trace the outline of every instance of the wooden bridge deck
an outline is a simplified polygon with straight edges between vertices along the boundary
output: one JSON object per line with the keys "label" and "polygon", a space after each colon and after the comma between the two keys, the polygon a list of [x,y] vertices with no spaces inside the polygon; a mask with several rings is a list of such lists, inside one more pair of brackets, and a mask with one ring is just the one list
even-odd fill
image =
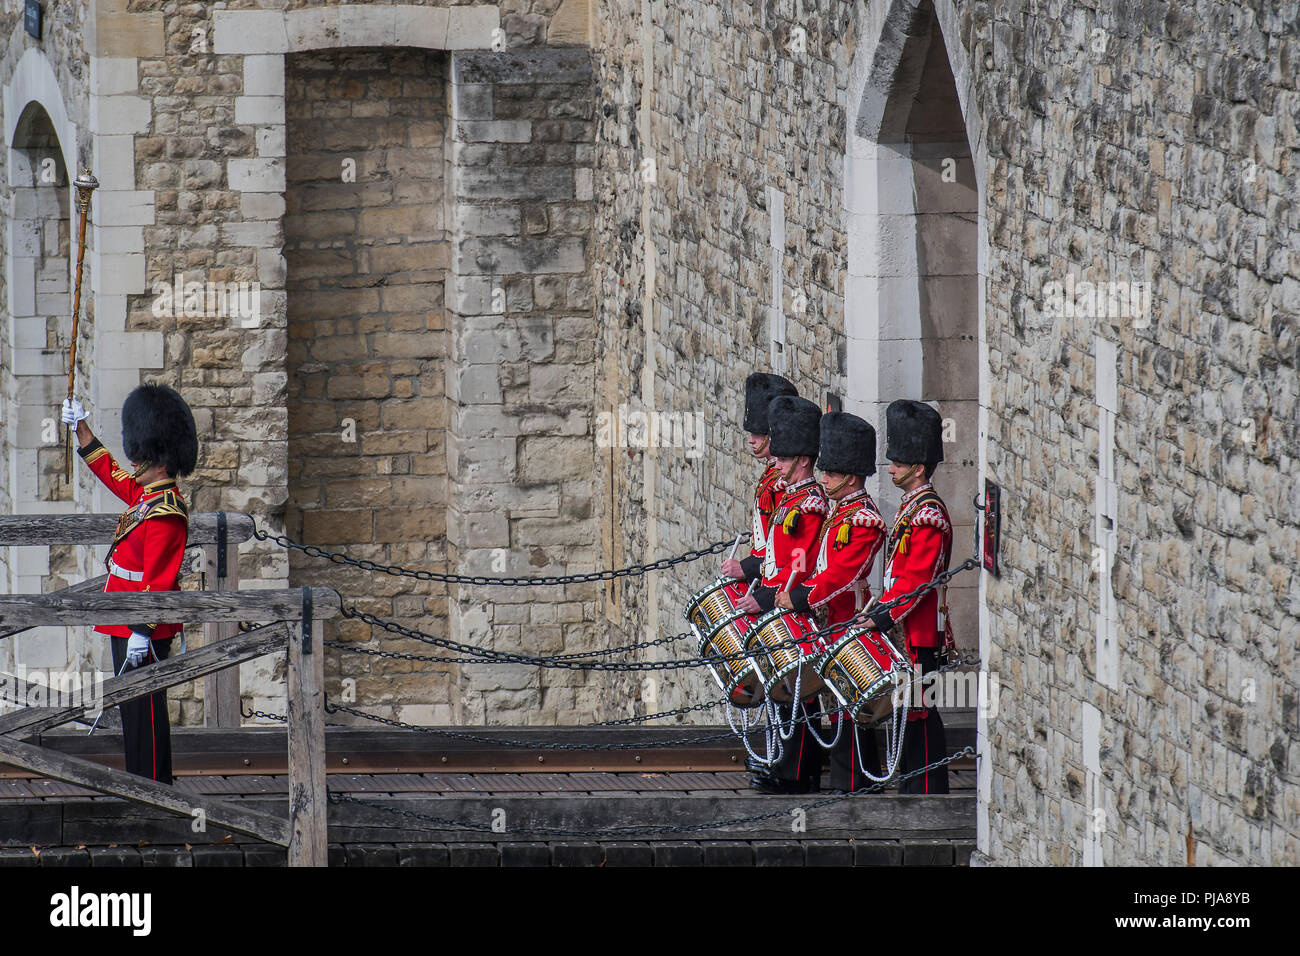
{"label": "wooden bridge deck", "polygon": [[[397,731],[329,727],[329,792],[446,821],[439,824],[348,802],[329,805],[330,865],[964,865],[974,842],[974,762],[961,760],[950,768],[950,796],[902,796],[893,791],[848,797],[817,807],[834,795],[768,796],[748,790],[743,750],[727,739],[683,748],[599,751],[524,750]],[[193,820],[0,766],[0,865],[283,865],[285,850],[214,827],[195,832]],[[178,730],[173,734],[178,791],[220,798],[286,816],[288,788],[282,728],[242,730]],[[584,740],[664,741],[710,733],[713,728],[550,728],[475,728],[482,736],[573,743]],[[50,734],[41,744],[109,764],[120,764],[120,742],[114,735]],[[965,746],[968,734],[958,713],[949,734],[951,750]],[[635,828],[677,827],[679,832],[638,832]],[[761,821],[733,823],[754,815],[767,815]]]}

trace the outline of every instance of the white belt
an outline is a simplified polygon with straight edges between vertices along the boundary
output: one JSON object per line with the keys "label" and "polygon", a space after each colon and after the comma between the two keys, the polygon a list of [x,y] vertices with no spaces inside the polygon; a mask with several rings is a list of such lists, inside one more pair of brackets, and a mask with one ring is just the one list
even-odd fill
{"label": "white belt", "polygon": [[109,570],[111,574],[133,582],[139,582],[143,580],[143,571],[133,571],[121,568],[115,561],[109,558]]}

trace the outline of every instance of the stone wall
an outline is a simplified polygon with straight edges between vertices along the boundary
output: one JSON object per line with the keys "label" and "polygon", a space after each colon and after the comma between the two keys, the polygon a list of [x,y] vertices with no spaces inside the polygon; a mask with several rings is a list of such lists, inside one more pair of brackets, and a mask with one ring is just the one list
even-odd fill
{"label": "stone wall", "polygon": [[[289,494],[285,529],[294,539],[383,563],[446,571],[445,322],[443,295],[449,245],[444,215],[445,54],[418,50],[348,50],[290,55],[286,72],[287,174],[285,230],[289,335],[288,362]],[[296,583],[335,587],[361,610],[433,632],[446,633],[445,586],[338,566],[292,552],[290,578]],[[450,693],[444,667],[329,651],[328,674],[355,680],[348,691],[367,704],[417,705],[407,719],[427,720],[429,707],[437,704],[448,718]],[[339,619],[327,623],[327,638],[369,639],[368,626]],[[332,680],[326,691],[339,696],[343,689]]]}
{"label": "stone wall", "polygon": [[[1297,223],[1286,185],[1296,147],[1295,37],[1285,14],[1207,3],[1144,20],[1133,10],[937,3],[979,187],[982,473],[1004,487],[1003,577],[982,583],[984,666],[1000,680],[999,709],[986,720],[982,850],[997,863],[1296,862],[1300,587],[1291,570],[1300,540],[1300,502],[1287,480],[1297,455],[1298,258],[1286,239]],[[846,245],[845,130],[894,92],[890,46],[931,12],[908,3],[755,7],[605,2],[595,9],[592,34],[603,107],[597,142],[597,271],[607,404],[637,397],[658,407],[708,410],[708,453],[695,469],[666,452],[603,455],[605,560],[673,552],[741,526],[753,469],[738,452],[739,385],[748,370],[769,367],[782,331],[795,379],[811,394],[845,388],[843,369],[876,366],[875,344],[840,345],[845,314],[872,305],[846,295],[839,266]],[[1047,283],[1063,280],[1150,283],[1149,317],[1045,315]],[[609,613],[637,636],[676,628],[683,592],[706,577],[702,568],[660,585],[634,581],[610,595]],[[808,311],[766,310],[774,282],[766,246],[774,233],[783,240],[780,286],[807,289]],[[1103,421],[1113,403],[1115,504],[1106,503]],[[658,696],[668,707],[713,690],[689,681]],[[1117,678],[1106,683],[1096,655],[1118,646]],[[769,186],[784,194],[784,236],[775,228]],[[1113,561],[1093,526],[1114,526]],[[1108,580],[1116,601],[1110,630],[1101,586]],[[641,176],[645,160],[657,160],[657,182]],[[789,45],[796,26],[805,32],[801,55]]]}
{"label": "stone wall", "polygon": [[[592,174],[595,102],[589,52],[540,50],[454,56],[450,92],[452,134],[447,144],[453,223],[448,463],[451,491],[448,514],[449,564],[462,573],[531,576],[590,571],[597,565],[596,538],[595,424],[592,408],[597,346],[590,276],[594,267]],[[595,625],[597,588],[592,583],[541,588],[459,587],[450,611],[453,638],[501,650],[537,653],[571,652],[605,646],[606,632]],[[574,723],[606,716],[612,696],[605,675],[524,666],[471,664],[460,668],[458,722]]]}
{"label": "stone wall", "polygon": [[[852,6],[821,1],[795,11],[766,4],[600,4],[593,8],[593,43],[601,99],[597,141],[596,220],[598,317],[604,363],[600,407],[609,412],[626,403],[656,412],[699,414],[705,427],[702,455],[693,458],[682,448],[611,448],[603,451],[601,479],[608,489],[601,561],[608,566],[674,554],[748,529],[751,495],[761,469],[751,458],[740,429],[744,380],[749,371],[772,369],[772,321],[781,323],[785,372],[807,397],[824,406],[827,393],[844,394],[843,281],[845,235],[838,227],[848,65],[841,41],[851,21]],[[661,575],[628,581],[610,590],[607,619],[632,641],[684,631],[681,611],[687,596],[717,574],[718,559],[708,559]],[[716,688],[700,671],[666,671],[649,682],[634,674],[621,684],[617,704],[655,712],[716,696]],[[805,54],[788,55],[794,26],[805,28]],[[649,653],[683,657],[689,644],[681,642]],[[771,265],[774,245],[781,283],[775,300]],[[782,217],[774,230],[771,202],[781,201]],[[647,287],[646,263],[653,262],[653,291]]]}

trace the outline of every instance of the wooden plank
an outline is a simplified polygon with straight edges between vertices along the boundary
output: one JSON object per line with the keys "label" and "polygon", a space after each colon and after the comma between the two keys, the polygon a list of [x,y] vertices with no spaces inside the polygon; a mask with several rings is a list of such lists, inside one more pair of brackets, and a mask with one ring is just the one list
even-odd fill
{"label": "wooden plank", "polygon": [[209,824],[245,833],[285,847],[289,841],[289,828],[285,820],[265,812],[232,805],[182,791],[146,778],[107,768],[87,760],[59,754],[0,735],[0,759],[36,772],[47,777],[192,817],[195,810],[202,810]]}
{"label": "wooden plank", "polygon": [[[119,516],[115,513],[95,514],[66,514],[0,515],[0,546],[31,546],[81,544],[86,545],[106,544],[111,543]],[[210,544],[216,540],[216,512],[204,513],[193,513],[189,516],[188,545]],[[247,514],[227,512],[226,516],[229,540],[236,543],[248,540],[253,537],[253,519]]]}
{"label": "wooden plank", "polygon": [[[241,724],[241,693],[239,667],[220,670],[205,677],[204,710],[204,725],[209,726],[238,728]],[[225,576],[219,574],[217,543],[204,547],[207,579],[212,582],[211,591],[239,591],[239,577],[238,544],[227,535]],[[238,634],[238,624],[234,622],[209,622],[204,624],[204,643],[215,643]]]}
{"label": "wooden plank", "polygon": [[[815,794],[785,797],[749,794],[609,793],[587,796],[573,794],[468,796],[396,795],[392,797],[357,796],[368,802],[409,809],[426,815],[460,823],[488,824],[495,808],[504,809],[508,839],[775,840],[790,839],[791,810],[806,809],[806,830],[799,839],[920,840],[974,839],[975,829],[975,795],[918,796],[889,793],[851,796],[823,807],[805,809],[828,796]],[[371,808],[343,802],[331,808],[330,840],[334,842],[391,842],[500,841],[501,834],[446,827]],[[667,834],[613,828],[697,824],[703,829]],[[582,832],[576,837],[539,833],[536,826]],[[744,824],[727,824],[732,820],[760,814],[773,814],[762,821]]]}
{"label": "wooden plank", "polygon": [[[292,866],[323,867],[328,865],[327,840],[327,802],[323,663],[324,655],[322,617],[313,609],[310,625],[310,638],[304,648],[303,623],[292,628],[288,646],[287,730],[289,765],[289,807],[292,838],[289,844],[288,864]],[[298,617],[302,619],[301,602]],[[313,597],[320,589],[312,589]]]}
{"label": "wooden plank", "polygon": [[[0,595],[0,627],[55,625],[128,624],[141,620],[220,621],[296,621],[301,617],[302,589],[255,589],[244,591],[205,592],[199,591],[148,592],[119,592],[94,594]],[[315,614],[330,619],[339,613],[341,599],[333,588],[312,588]]]}
{"label": "wooden plank", "polygon": [[[76,593],[97,593],[102,592],[109,576],[104,574],[72,585],[66,588],[51,593],[57,595],[62,595]],[[29,627],[18,627],[0,627],[0,640],[30,629]]]}
{"label": "wooden plank", "polygon": [[[250,659],[282,649],[290,632],[286,624],[277,623],[246,632],[227,641],[132,670],[120,677],[112,677],[104,683],[99,707],[106,708],[188,681],[219,668],[233,666],[244,660]],[[92,707],[82,704],[55,709],[33,708],[0,717],[0,735],[20,733],[27,735],[39,733],[91,711]]]}

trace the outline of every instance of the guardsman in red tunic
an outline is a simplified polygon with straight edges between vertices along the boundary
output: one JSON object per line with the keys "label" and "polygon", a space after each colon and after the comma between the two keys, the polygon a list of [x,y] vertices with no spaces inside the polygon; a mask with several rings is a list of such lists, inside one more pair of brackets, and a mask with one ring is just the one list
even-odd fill
{"label": "guardsman in red tunic", "polygon": [[[770,451],[775,458],[785,486],[772,517],[762,562],[752,556],[741,563],[747,579],[757,582],[753,592],[736,604],[737,608],[757,615],[772,610],[777,593],[803,581],[813,572],[814,548],[829,510],[827,498],[812,474],[819,448],[820,409],[809,400],[792,396],[778,396],[769,403]],[[801,701],[775,702],[781,722],[787,726],[797,715],[802,719],[784,746],[782,756],[768,771],[757,773],[750,785],[764,793],[805,793],[819,790],[820,750],[808,730],[811,722],[821,730],[818,702],[816,695]]]}
{"label": "guardsman in red tunic", "polygon": [[[197,434],[192,412],[178,393],[165,386],[148,384],[138,387],[127,398],[122,411],[124,451],[135,471],[124,471],[85,424],[85,411],[77,400],[64,401],[62,420],[76,427],[79,454],[103,484],[128,505],[121,516],[105,563],[109,574],[104,592],[179,591],[179,574],[188,534],[188,507],[176,486],[175,477],[191,474],[197,462]],[[127,771],[165,783],[172,783],[170,732],[165,692],[120,704]],[[114,673],[167,658],[181,623],[144,621],[127,625],[96,626],[93,630],[110,636]]]}
{"label": "guardsman in red tunic", "polygon": [[782,376],[766,373],[753,373],[747,378],[743,427],[753,456],[767,464],[755,491],[751,522],[751,538],[750,567],[753,573],[747,574],[741,562],[733,558],[722,563],[723,576],[739,579],[755,577],[764,555],[772,516],[784,486],[780,479],[780,472],[770,452],[770,428],[768,416],[768,406],[772,399],[780,395],[797,396],[795,386]]}
{"label": "guardsman in red tunic", "polygon": [[[876,431],[867,421],[849,413],[829,412],[821,418],[819,464],[827,496],[836,502],[835,509],[824,525],[817,549],[813,576],[776,596],[776,606],[811,615],[819,628],[850,621],[870,600],[869,575],[885,540],[886,525],[875,503],[864,488],[864,478],[875,473]],[[829,756],[831,790],[841,792],[863,789],[872,783],[862,774],[859,763],[879,775],[879,757],[874,730],[864,728],[838,712],[831,717],[837,723],[843,716],[846,726],[839,730]],[[799,686],[816,691],[823,685],[810,663],[804,666]],[[813,652],[811,645],[804,645],[805,652]],[[832,632],[831,641],[841,636]]]}
{"label": "guardsman in red tunic", "polygon": [[[887,456],[892,463],[889,470],[893,483],[905,492],[887,542],[884,587],[880,600],[882,605],[923,585],[948,569],[952,548],[953,532],[948,510],[929,482],[936,466],[943,460],[942,421],[937,411],[920,401],[898,400],[887,408]],[[893,608],[876,612],[870,619],[873,627],[884,630],[900,625],[907,651],[922,675],[938,668],[938,655],[951,636],[940,588]],[[947,755],[944,728],[937,708],[925,707],[909,710],[899,769],[901,775],[925,766]],[[948,794],[949,790],[946,766],[900,784],[900,793]]]}

